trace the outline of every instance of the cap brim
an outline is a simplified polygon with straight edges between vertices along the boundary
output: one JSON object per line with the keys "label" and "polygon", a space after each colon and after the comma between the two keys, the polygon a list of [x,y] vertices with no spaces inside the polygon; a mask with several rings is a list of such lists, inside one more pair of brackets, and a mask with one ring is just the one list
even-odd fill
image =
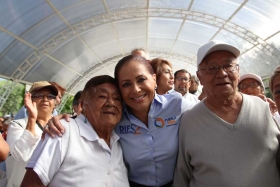
{"label": "cap brim", "polygon": [[52,90],[53,95],[57,96],[58,95],[58,91],[56,87],[52,85],[50,85],[46,86],[38,87],[32,90],[32,93],[39,90],[44,88],[48,88]]}

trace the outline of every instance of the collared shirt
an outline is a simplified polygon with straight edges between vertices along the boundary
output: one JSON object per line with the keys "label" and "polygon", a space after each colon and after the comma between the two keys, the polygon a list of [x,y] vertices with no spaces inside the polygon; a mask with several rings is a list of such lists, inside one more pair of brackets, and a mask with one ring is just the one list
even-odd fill
{"label": "collared shirt", "polygon": [[160,186],[172,181],[178,152],[178,131],[180,118],[183,112],[192,107],[195,103],[182,99],[181,94],[177,93],[170,93],[172,94],[157,95],[156,93],[154,100],[152,101],[148,115],[148,127],[128,111],[126,107],[124,109],[124,113],[121,121],[115,129],[116,133],[120,136],[120,140],[123,151],[125,161],[128,171],[129,180],[147,186]]}
{"label": "collared shirt", "polygon": [[188,92],[182,97],[190,101],[192,101],[196,103],[199,103],[201,101],[197,98],[199,97],[195,95]]}
{"label": "collared shirt", "polygon": [[40,142],[26,167],[31,168],[36,172],[45,186],[61,186],[98,187],[127,187],[129,186],[126,169],[123,161],[123,157],[121,147],[118,141],[119,137],[113,130],[112,132],[110,142],[110,148],[104,140],[99,137],[89,122],[85,123],[84,120],[85,117],[81,114],[75,119],[70,119],[69,123],[64,120],[60,120],[65,129],[65,134],[61,137],[51,138],[47,136],[44,141]]}

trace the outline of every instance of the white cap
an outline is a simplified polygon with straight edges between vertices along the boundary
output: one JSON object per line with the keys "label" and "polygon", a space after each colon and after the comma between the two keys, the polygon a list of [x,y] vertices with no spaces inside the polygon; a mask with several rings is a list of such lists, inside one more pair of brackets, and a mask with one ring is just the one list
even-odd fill
{"label": "white cap", "polygon": [[237,57],[235,58],[239,57],[240,53],[239,49],[233,46],[228,44],[221,41],[215,40],[211,41],[210,41],[206,44],[202,46],[198,49],[197,56],[197,66],[199,66],[199,65],[206,56],[212,52],[222,50],[228,51],[232,53]]}
{"label": "white cap", "polygon": [[237,84],[239,84],[245,79],[251,78],[256,80],[261,84],[263,88],[265,88],[262,80],[260,76],[257,75],[252,73],[250,73],[242,75],[239,79],[239,83]]}

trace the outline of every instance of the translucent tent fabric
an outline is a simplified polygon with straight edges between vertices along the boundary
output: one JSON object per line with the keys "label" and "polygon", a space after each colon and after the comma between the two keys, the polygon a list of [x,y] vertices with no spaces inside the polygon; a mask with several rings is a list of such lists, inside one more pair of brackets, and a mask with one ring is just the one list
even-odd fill
{"label": "translucent tent fabric", "polygon": [[145,47],[150,53],[150,58],[161,57],[172,62],[174,71],[184,68],[195,75],[196,69],[196,53],[200,46],[211,40],[220,40],[237,46],[241,51],[240,64],[241,74],[248,73],[256,73],[263,77],[269,76],[276,67],[280,65],[279,61],[280,49],[280,0],[262,0],[44,0],[1,0],[0,5],[1,16],[0,21],[0,77],[29,84],[41,80],[55,81],[67,89],[68,93],[73,94],[82,89],[87,81],[92,77],[97,75],[106,74],[113,76],[115,64],[135,47]]}

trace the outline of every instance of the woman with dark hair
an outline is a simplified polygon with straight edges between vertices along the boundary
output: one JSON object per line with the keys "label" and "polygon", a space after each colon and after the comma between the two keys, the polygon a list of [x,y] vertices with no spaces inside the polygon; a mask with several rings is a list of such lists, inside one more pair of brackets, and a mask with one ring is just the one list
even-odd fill
{"label": "woman with dark hair", "polygon": [[[150,63],[144,58],[140,56],[135,56],[129,55],[120,60],[115,67],[115,78],[121,93],[124,103],[123,115],[121,120],[115,128],[116,133],[120,136],[120,141],[123,151],[125,164],[128,170],[128,177],[131,187],[150,187],[154,186],[159,187],[168,187],[172,186],[178,150],[178,132],[181,115],[187,110],[196,104],[182,98],[181,94],[176,93],[160,95],[155,92],[156,85],[156,76]],[[53,132],[63,137],[61,133],[63,133],[64,129],[57,120],[65,116],[60,115],[53,118],[53,122],[48,124]],[[47,133],[53,134],[48,128]]]}
{"label": "woman with dark hair", "polygon": [[66,130],[63,138],[51,138],[48,136],[38,145],[27,166],[27,171],[22,183],[22,187],[36,186],[38,187],[45,186],[54,187],[61,186],[98,187],[102,186],[119,187],[129,187],[127,175],[127,170],[124,164],[122,151],[119,142],[119,136],[114,132],[114,128],[120,120],[122,115],[122,100],[119,90],[116,85],[115,79],[106,75],[94,77],[87,82],[81,96],[81,105],[84,112],[68,122],[64,120],[60,121],[63,126]]}
{"label": "woman with dark hair", "polygon": [[174,78],[173,74],[172,65],[169,61],[159,58],[154,58],[150,63],[156,76],[156,81],[157,85],[156,90],[157,94],[162,95],[162,94],[166,94],[173,88],[174,82]]}

